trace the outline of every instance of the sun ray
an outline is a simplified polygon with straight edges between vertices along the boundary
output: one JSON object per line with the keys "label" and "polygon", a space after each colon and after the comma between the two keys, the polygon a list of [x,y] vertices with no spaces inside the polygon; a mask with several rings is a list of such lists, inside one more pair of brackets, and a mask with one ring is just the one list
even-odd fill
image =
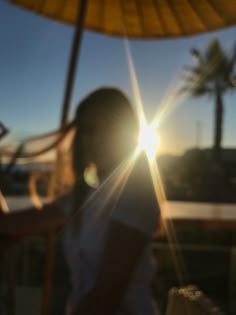
{"label": "sun ray", "polygon": [[148,160],[149,164],[150,172],[156,197],[158,203],[160,208],[161,221],[163,225],[163,229],[165,230],[167,236],[168,242],[170,249],[171,255],[173,259],[179,283],[183,285],[185,281],[188,277],[188,275],[184,261],[183,257],[181,254],[180,247],[174,227],[170,220],[166,221],[165,218],[164,208],[163,206],[167,199],[165,193],[163,184],[157,163],[153,160]]}
{"label": "sun ray", "polygon": [[[127,180],[135,164],[135,162],[138,156],[138,153],[137,148],[128,158],[115,168],[111,174],[104,180],[96,190],[94,190],[86,200],[82,207],[73,213],[68,219],[65,225],[66,226],[67,225],[74,220],[74,218],[80,214],[83,209],[84,208],[88,206],[96,197],[96,196],[102,192],[102,190],[109,186],[110,190],[103,202],[103,208],[107,204],[117,190],[119,189],[119,195],[121,194]],[[58,231],[57,237],[58,237],[63,233],[64,229],[64,226],[62,229]],[[97,211],[97,216],[98,216],[100,211]]]}
{"label": "sun ray", "polygon": [[[163,218],[163,208],[162,206],[166,199],[165,193],[161,178],[156,161],[154,151],[150,153],[147,146],[144,143],[146,138],[142,139],[142,131],[145,136],[146,131],[150,138],[150,133],[154,133],[159,125],[173,108],[173,103],[175,106],[180,103],[178,92],[173,91],[166,100],[165,99],[161,105],[161,109],[158,111],[150,125],[147,124],[143,107],[136,74],[132,58],[131,53],[127,39],[126,38],[125,44],[131,80],[132,85],[136,103],[136,107],[141,130],[141,143],[143,144],[137,146],[137,154],[138,156],[143,149],[145,151],[149,165],[150,172],[151,176],[157,201],[160,207],[161,215]],[[183,283],[187,276],[187,272],[185,267],[184,260],[179,249],[179,244],[176,235],[173,225],[169,221],[168,223],[164,221],[164,227],[167,234],[168,242],[170,246],[172,255],[176,270],[177,276],[180,282]],[[186,97],[186,95],[181,95],[182,97]],[[153,143],[153,147],[157,144]],[[178,248],[177,252],[175,248]],[[172,245],[175,244],[175,247]]]}
{"label": "sun ray", "polygon": [[169,91],[169,95],[162,100],[158,109],[151,124],[157,127],[161,127],[160,126],[171,113],[179,106],[185,102],[188,97],[187,93],[181,93],[177,90],[179,89],[174,89],[171,91]]}
{"label": "sun ray", "polygon": [[[132,171],[136,161],[138,155],[135,150],[125,161],[124,161],[106,178],[102,184],[95,193],[91,195],[91,199],[88,199],[88,203],[92,201],[96,196],[96,195],[109,187],[109,191],[105,194],[106,196],[103,201],[103,207],[99,210],[102,210],[116,193],[118,193],[119,197],[122,193],[123,189]],[[99,211],[97,211],[97,216],[99,215]],[[84,206],[87,206],[87,201],[86,203]]]}
{"label": "sun ray", "polygon": [[142,101],[139,89],[137,77],[131,53],[131,51],[128,40],[126,39],[124,39],[125,49],[127,57],[129,70],[130,72],[131,82],[135,99],[135,103],[139,121],[141,125],[145,119],[145,116]]}
{"label": "sun ray", "polygon": [[[158,111],[157,111],[153,120],[153,124],[157,126],[159,126],[168,116],[174,109],[184,103],[189,96],[189,93],[186,91],[182,91],[179,86],[178,88],[178,83],[175,84],[177,85],[173,87],[172,90],[168,91],[168,96],[164,97],[160,104]],[[193,87],[200,82],[205,79],[217,64],[219,60],[220,56],[219,57],[215,59],[205,72],[200,74],[197,80],[192,83],[189,87],[190,91],[191,90],[191,86]]]}

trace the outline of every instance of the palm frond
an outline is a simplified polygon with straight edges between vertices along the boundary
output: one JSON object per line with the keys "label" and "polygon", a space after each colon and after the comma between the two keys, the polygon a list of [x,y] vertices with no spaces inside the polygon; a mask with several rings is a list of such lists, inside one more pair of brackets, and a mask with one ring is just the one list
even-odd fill
{"label": "palm frond", "polygon": [[181,77],[181,81],[182,79],[184,81],[192,84],[192,83],[196,82],[196,76],[186,75],[181,75],[180,79]]}
{"label": "palm frond", "polygon": [[184,86],[178,89],[177,94],[178,96],[182,95],[186,93],[189,93],[190,89],[191,88],[187,85],[185,86]]}
{"label": "palm frond", "polygon": [[185,65],[184,68],[184,70],[193,74],[199,75],[201,74],[203,70],[201,66],[193,66]]}
{"label": "palm frond", "polygon": [[199,97],[201,96],[212,92],[212,89],[205,85],[199,84],[192,84],[190,83],[185,85],[178,90],[179,94],[189,93],[190,94],[197,97],[199,96]]}
{"label": "palm frond", "polygon": [[214,38],[214,39],[210,41],[208,45],[205,53],[205,57],[207,62],[211,62],[214,59],[218,57],[218,58],[224,55],[224,52],[218,40],[219,39]]}
{"label": "palm frond", "polygon": [[212,89],[208,88],[206,85],[196,84],[197,85],[193,85],[190,91],[193,96],[198,96],[196,97],[200,96],[205,95],[212,92]]}
{"label": "palm frond", "polygon": [[181,78],[185,83],[184,87],[179,90],[181,91],[188,92],[195,96],[200,96],[204,94],[209,94],[213,92],[216,87],[223,92],[230,88],[234,88],[236,84],[234,72],[236,65],[236,43],[231,56],[222,48],[218,39],[214,38],[208,45],[205,53],[201,53],[199,49],[193,48],[191,49],[191,53],[195,58],[197,62],[195,65],[188,65],[184,66],[184,73]]}
{"label": "palm frond", "polygon": [[230,77],[229,86],[230,88],[234,88],[235,90],[236,86],[236,75],[234,75],[231,79]]}
{"label": "palm frond", "polygon": [[204,63],[204,57],[198,49],[194,48],[192,48],[191,51],[192,56],[194,57],[199,64]]}

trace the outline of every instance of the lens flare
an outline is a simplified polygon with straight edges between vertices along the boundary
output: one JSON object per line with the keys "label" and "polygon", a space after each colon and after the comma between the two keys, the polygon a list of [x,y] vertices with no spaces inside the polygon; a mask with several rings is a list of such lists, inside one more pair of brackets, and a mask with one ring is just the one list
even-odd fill
{"label": "lens flare", "polygon": [[[162,226],[166,233],[169,244],[178,244],[178,242],[175,229],[171,222],[165,221],[164,214],[164,204],[166,200],[166,197],[156,158],[156,153],[158,145],[158,138],[156,133],[157,127],[159,128],[161,123],[166,119],[167,115],[173,110],[173,106],[179,105],[182,100],[186,97],[186,93],[172,92],[170,91],[159,107],[160,108],[153,118],[151,125],[147,124],[146,120],[136,73],[131,52],[127,38],[125,38],[124,41],[130,75],[134,96],[137,113],[140,125],[140,134],[139,143],[135,151],[134,157],[137,158],[143,149],[146,153],[147,159],[149,163],[150,171],[156,196],[157,202],[160,208]],[[178,279],[181,284],[185,283],[188,278],[188,274],[185,265],[185,263],[180,250],[175,250],[176,247],[170,246],[172,256],[174,261]]]}
{"label": "lens flare", "polygon": [[154,125],[149,125],[145,123],[143,123],[141,127],[141,129],[139,137],[139,142],[138,146],[139,150],[144,150],[147,155],[148,159],[152,161],[153,160],[155,159],[157,150],[158,148],[159,140],[157,134],[156,129]]}
{"label": "lens flare", "polygon": [[84,179],[88,186],[92,187],[93,188],[98,188],[99,184],[99,178],[98,178],[96,165],[93,163],[92,163],[85,169],[84,174]]}

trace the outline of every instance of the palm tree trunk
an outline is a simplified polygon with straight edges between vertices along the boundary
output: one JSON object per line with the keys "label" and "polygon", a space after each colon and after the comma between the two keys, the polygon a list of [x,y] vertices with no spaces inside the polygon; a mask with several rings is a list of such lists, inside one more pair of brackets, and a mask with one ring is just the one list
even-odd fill
{"label": "palm tree trunk", "polygon": [[214,146],[213,148],[215,160],[219,162],[221,158],[221,149],[222,135],[223,115],[223,104],[222,93],[221,89],[216,87],[215,90],[215,121],[214,142]]}
{"label": "palm tree trunk", "polygon": [[211,171],[209,190],[209,196],[210,200],[217,202],[221,202],[224,198],[225,189],[224,180],[224,172],[221,153],[222,130],[223,116],[223,107],[222,92],[220,88],[217,88],[217,84],[215,87],[215,113],[214,120],[215,118],[214,133],[214,141],[213,148],[212,163],[210,171]]}

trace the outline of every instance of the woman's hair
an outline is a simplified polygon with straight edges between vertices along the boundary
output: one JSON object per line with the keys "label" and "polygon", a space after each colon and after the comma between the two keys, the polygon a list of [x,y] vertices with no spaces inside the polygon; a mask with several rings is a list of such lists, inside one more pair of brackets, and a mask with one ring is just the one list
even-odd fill
{"label": "woman's hair", "polygon": [[[114,146],[120,145],[119,146],[119,151],[118,158],[122,159],[133,150],[137,142],[138,126],[138,121],[130,102],[128,98],[119,90],[115,88],[100,88],[90,94],[81,101],[77,109],[75,119],[75,124],[76,130],[72,147],[73,167],[75,175],[78,178],[87,166],[84,157],[85,152],[79,152],[81,138],[80,135],[80,126],[85,116],[87,120],[86,112],[89,112],[91,108],[104,117],[104,126],[102,126],[103,130],[108,134],[112,134],[116,136],[110,148],[110,150],[114,150]],[[96,126],[96,117],[90,117],[89,119],[93,120]],[[97,137],[101,136],[98,129],[97,131]],[[84,125],[86,122],[83,121]]]}
{"label": "woman's hair", "polygon": [[[81,138],[80,135],[80,127],[82,120],[85,125],[84,116],[87,120],[86,112],[92,109],[96,111],[101,115],[104,116],[104,126],[102,126],[103,130],[108,134],[115,135],[116,139],[114,139],[114,146],[119,149],[119,154],[117,154],[117,165],[129,154],[130,154],[136,145],[138,132],[138,120],[129,100],[119,89],[113,88],[100,88],[91,93],[82,100],[78,106],[75,117],[75,127],[76,129],[72,146],[72,164],[75,178],[74,193],[75,206],[73,211],[77,211],[78,209],[83,203],[88,191],[88,187],[83,178],[84,171],[87,166],[84,157],[85,152],[79,152]],[[96,124],[96,117],[89,118]],[[99,129],[96,134],[99,138]],[[111,150],[114,150],[111,144]]]}

